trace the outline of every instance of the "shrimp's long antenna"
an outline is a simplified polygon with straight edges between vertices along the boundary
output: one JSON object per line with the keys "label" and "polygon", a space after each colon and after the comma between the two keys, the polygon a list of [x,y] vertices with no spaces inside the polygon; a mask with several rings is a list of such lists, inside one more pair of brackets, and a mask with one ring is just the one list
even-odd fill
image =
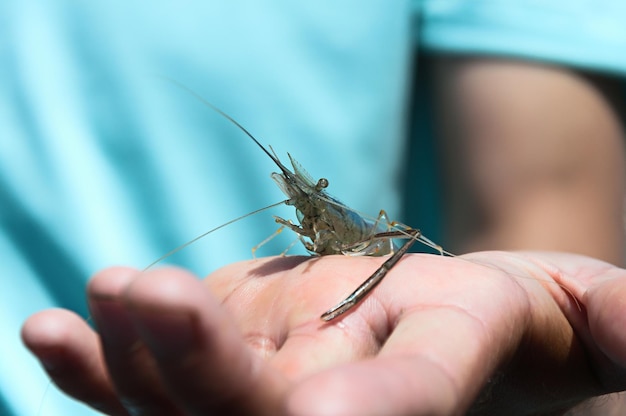
{"label": "shrimp's long antenna", "polygon": [[200,95],[185,85],[173,79],[167,77],[161,76],[163,78],[194,97],[202,103],[221,115],[237,127],[256,143],[257,146],[262,149],[265,154],[269,156],[272,161],[279,167],[284,174],[291,176],[292,174],[290,170],[280,162],[281,161],[266,148],[244,127],[232,117],[216,106],[208,101]]}
{"label": "shrimp's long antenna", "polygon": [[145,271],[149,269],[163,260],[178,252],[206,236],[222,228],[241,220],[245,218],[286,203],[288,201],[280,201],[280,202],[272,204],[248,213],[231,220],[203,233],[183,244],[171,250],[154,261],[144,268],[143,271]]}

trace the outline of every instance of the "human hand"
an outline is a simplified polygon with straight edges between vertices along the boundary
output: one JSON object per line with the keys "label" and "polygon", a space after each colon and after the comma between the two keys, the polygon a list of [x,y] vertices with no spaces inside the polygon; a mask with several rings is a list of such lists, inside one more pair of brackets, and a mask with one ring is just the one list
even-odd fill
{"label": "human hand", "polygon": [[27,320],[22,335],[26,344],[43,363],[53,380],[68,394],[109,414],[158,415],[194,414],[307,415],[378,415],[461,414],[467,411],[488,414],[547,414],[565,409],[589,397],[626,388],[626,334],[623,330],[626,313],[626,271],[585,257],[560,254],[490,252],[453,259],[430,255],[407,255],[364,302],[330,323],[321,322],[319,315],[339,301],[375,269],[385,259],[335,256],[309,259],[296,257],[262,259],[233,264],[200,281],[178,269],[160,269],[142,273],[126,268],[110,268],[96,275],[89,287],[89,300],[99,335],[73,314],[60,310],[43,311]]}

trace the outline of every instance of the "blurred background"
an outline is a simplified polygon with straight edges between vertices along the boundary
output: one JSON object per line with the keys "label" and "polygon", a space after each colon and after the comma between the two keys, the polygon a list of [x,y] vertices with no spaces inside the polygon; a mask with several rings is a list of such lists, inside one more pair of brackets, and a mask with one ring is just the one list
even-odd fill
{"label": "blurred background", "polygon": [[[619,262],[623,251],[623,155],[620,104],[626,67],[625,7],[608,0],[601,12],[585,1],[563,3],[533,1],[517,7],[509,1],[357,1],[297,3],[278,0],[142,3],[11,0],[0,3],[0,340],[0,415],[87,415],[95,413],[48,387],[47,377],[19,342],[19,327],[28,315],[49,307],[64,307],[88,317],[84,296],[86,281],[98,270],[118,263],[142,268],[175,247],[227,221],[285,198],[269,176],[276,168],[257,146],[230,122],[166,79],[179,82],[228,113],[287,163],[287,151],[315,178],[329,178],[328,192],[352,208],[375,217],[384,208],[391,217],[423,230],[425,235],[453,251],[488,248],[566,249],[589,254],[606,253],[608,261]],[[296,220],[291,206],[260,213],[214,233],[162,262],[184,266],[202,276],[230,262],[251,259],[251,249],[278,229],[273,215]],[[512,165],[522,172],[541,172],[536,157],[578,148],[567,141],[552,146],[552,137],[571,139],[568,130],[552,129],[550,119],[571,126],[570,116],[557,117],[545,108],[576,114],[550,100],[554,95],[558,102],[581,102],[580,114],[589,115],[588,124],[575,124],[575,132],[600,132],[591,143],[606,143],[596,154],[583,146],[565,167],[539,175],[529,182],[505,174]],[[550,204],[528,204],[528,211],[508,215],[510,207],[525,205],[535,193],[528,184],[548,184],[553,175],[566,178],[568,197]],[[286,232],[259,249],[257,256],[280,254],[297,236]],[[502,224],[534,225],[523,239],[516,227],[502,231]],[[540,194],[561,195],[562,181]],[[546,128],[511,135],[519,125]],[[578,213],[576,200],[598,200]],[[551,220],[566,211],[574,214],[561,224]],[[560,166],[561,158],[547,158],[546,166]],[[576,236],[561,231],[582,224]],[[477,167],[492,166],[495,158],[503,163],[485,172]],[[600,194],[588,199],[587,189],[601,189]],[[298,243],[289,254],[306,254]],[[519,164],[508,156],[527,154]],[[516,101],[520,89],[526,92],[525,101]],[[512,123],[490,124],[485,120],[508,120]],[[582,242],[561,247],[561,240]],[[512,144],[495,148],[491,141]],[[578,178],[572,171],[592,172]],[[606,223],[596,224],[593,218],[607,218]],[[506,114],[525,115],[521,121]],[[532,146],[520,150],[514,143]]]}

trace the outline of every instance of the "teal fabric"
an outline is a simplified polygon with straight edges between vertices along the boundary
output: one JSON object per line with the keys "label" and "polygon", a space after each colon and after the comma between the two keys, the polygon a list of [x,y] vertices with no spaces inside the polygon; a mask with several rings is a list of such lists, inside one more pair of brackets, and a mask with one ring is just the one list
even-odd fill
{"label": "teal fabric", "polygon": [[415,19],[419,25],[414,32],[420,54],[414,81],[413,105],[411,111],[411,139],[407,150],[404,195],[404,219],[414,226],[419,227],[434,240],[444,244],[445,219],[441,217],[441,190],[439,182],[434,117],[430,102],[432,92],[429,77],[419,68],[435,55],[463,55],[492,56],[535,61],[624,78],[626,68],[626,2],[615,0],[596,2],[585,0],[530,0],[526,1],[492,0],[413,0]]}
{"label": "teal fabric", "polygon": [[422,16],[423,26],[420,31],[420,40],[424,48],[440,52],[457,53],[483,53],[539,60],[622,75],[626,75],[626,3],[620,0],[607,0],[599,2],[584,0],[552,0],[548,1],[536,0],[519,1],[503,0],[417,0],[414,5]]}
{"label": "teal fabric", "polygon": [[[177,245],[235,217],[285,198],[269,176],[277,168],[239,129],[164,78],[180,82],[229,113],[288,163],[288,151],[316,178],[323,176],[330,180],[329,192],[360,211],[375,215],[384,207],[394,219],[399,209],[398,164],[403,145],[406,90],[411,44],[410,2],[362,1],[294,3],[280,1],[176,2],[92,2],[11,0],[0,3],[0,298],[0,338],[4,341],[0,358],[0,388],[12,415],[76,415],[93,413],[51,389],[45,395],[47,378],[17,340],[20,323],[30,314],[51,306],[68,307],[87,317],[83,291],[89,275],[106,266],[124,264],[142,268]],[[165,261],[187,267],[202,275],[232,261],[252,259],[251,248],[277,230],[272,214],[296,220],[292,208],[284,207],[253,216],[207,237]],[[296,237],[285,232],[257,252],[259,256],[281,253]],[[292,253],[305,253],[298,243]]]}

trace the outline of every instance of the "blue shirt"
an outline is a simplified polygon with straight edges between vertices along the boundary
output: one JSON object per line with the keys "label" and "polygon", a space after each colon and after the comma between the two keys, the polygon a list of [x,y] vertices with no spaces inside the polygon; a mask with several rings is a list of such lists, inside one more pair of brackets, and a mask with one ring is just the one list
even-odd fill
{"label": "blue shirt", "polygon": [[[119,263],[142,268],[174,247],[230,219],[285,198],[269,176],[277,168],[239,129],[191,96],[161,77],[173,78],[222,108],[287,162],[288,151],[315,177],[328,177],[330,192],[349,205],[376,216],[383,207],[396,219],[399,205],[397,180],[402,145],[411,45],[410,5],[407,1],[389,5],[387,1],[329,3],[249,2],[245,1],[172,3],[34,1],[4,2],[0,7],[0,221],[0,275],[0,335],[4,341],[0,358],[0,385],[7,414],[22,415],[46,415],[91,414],[84,406],[74,405],[53,388],[44,395],[48,379],[18,341],[19,326],[28,315],[51,306],[67,307],[87,317],[84,295],[86,281],[96,270]],[[231,261],[251,259],[251,249],[277,229],[272,214],[295,219],[292,207],[283,207],[249,218],[204,238],[166,261],[188,267],[202,276]],[[278,254],[296,238],[294,234],[285,233],[257,251],[258,256]]]}

